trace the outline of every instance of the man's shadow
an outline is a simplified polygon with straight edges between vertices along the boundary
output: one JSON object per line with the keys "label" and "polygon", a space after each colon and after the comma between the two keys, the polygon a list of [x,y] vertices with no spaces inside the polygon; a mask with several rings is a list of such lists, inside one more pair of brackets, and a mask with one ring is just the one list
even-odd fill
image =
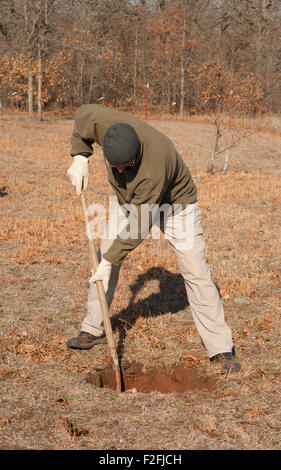
{"label": "man's shadow", "polygon": [[[131,292],[131,296],[128,307],[124,309],[119,313],[111,318],[113,332],[118,330],[119,334],[119,341],[117,347],[118,355],[121,360],[123,354],[125,338],[128,330],[132,328],[138,317],[146,318],[159,316],[168,313],[176,313],[184,309],[189,305],[183,278],[181,274],[175,274],[165,269],[157,268],[150,268],[148,271],[138,276],[135,282],[130,286]],[[153,293],[144,299],[136,300],[138,294],[148,281],[159,280],[159,292]]]}
{"label": "man's shadow", "polygon": [[[128,307],[124,309],[119,313],[111,318],[112,329],[119,332],[119,339],[117,347],[117,352],[120,360],[122,359],[124,348],[124,344],[128,330],[132,328],[139,317],[145,318],[152,317],[156,317],[168,313],[176,313],[184,309],[189,306],[184,280],[181,274],[175,274],[165,269],[155,267],[138,276],[135,282],[130,286],[131,296]],[[137,300],[137,295],[148,281],[159,280],[159,292],[150,294],[146,299]],[[217,284],[214,284],[221,299],[220,289]]]}

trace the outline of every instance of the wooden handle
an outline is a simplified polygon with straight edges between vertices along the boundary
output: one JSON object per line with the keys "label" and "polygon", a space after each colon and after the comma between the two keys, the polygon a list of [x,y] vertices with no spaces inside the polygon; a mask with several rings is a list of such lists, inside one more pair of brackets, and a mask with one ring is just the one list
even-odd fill
{"label": "wooden handle", "polygon": [[[108,345],[111,357],[112,357],[115,374],[116,382],[116,391],[121,393],[121,375],[118,357],[115,345],[112,329],[109,312],[104,289],[103,282],[98,280],[96,283],[99,300],[102,313],[103,321]],[[90,236],[89,239],[91,267],[95,273],[99,265],[93,239]],[[90,224],[88,219],[86,203],[84,194],[82,191],[81,198],[85,220],[86,225],[87,233],[90,233]]]}

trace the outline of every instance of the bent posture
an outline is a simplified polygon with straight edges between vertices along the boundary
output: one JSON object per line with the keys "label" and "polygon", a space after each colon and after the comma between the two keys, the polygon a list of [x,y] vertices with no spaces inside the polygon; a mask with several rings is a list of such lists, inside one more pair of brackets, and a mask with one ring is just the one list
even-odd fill
{"label": "bent posture", "polygon": [[222,303],[215,285],[212,280],[209,267],[205,260],[205,245],[201,223],[201,212],[197,200],[197,190],[188,167],[184,163],[170,139],[145,122],[127,113],[108,109],[98,105],[92,104],[80,107],[75,115],[75,124],[71,140],[71,155],[74,160],[68,171],[68,175],[78,194],[88,187],[88,158],[93,154],[93,143],[102,146],[108,175],[108,180],[117,196],[118,204],[124,208],[125,225],[120,223],[120,230],[111,237],[105,237],[101,242],[99,253],[100,261],[97,271],[91,276],[87,313],[78,336],[68,340],[67,347],[77,349],[88,349],[105,341],[105,335],[95,282],[103,280],[108,305],[110,307],[118,279],[120,268],[125,257],[140,244],[157,220],[166,238],[173,248],[185,284],[192,315],[203,344],[211,361],[219,362],[223,368],[231,372],[240,370],[240,365],[236,358],[232,340],[231,330],[225,321]]}

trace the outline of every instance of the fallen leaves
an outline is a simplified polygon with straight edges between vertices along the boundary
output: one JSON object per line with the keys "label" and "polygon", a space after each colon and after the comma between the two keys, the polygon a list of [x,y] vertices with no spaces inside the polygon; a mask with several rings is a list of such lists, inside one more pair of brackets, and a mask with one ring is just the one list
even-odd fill
{"label": "fallen leaves", "polygon": [[0,351],[5,352],[12,352],[16,354],[29,356],[30,357],[38,362],[46,362],[52,360],[56,360],[65,361],[70,355],[68,351],[66,351],[65,344],[65,339],[61,337],[54,337],[47,341],[41,341],[38,339],[34,339],[30,337],[24,332],[21,333],[14,332],[4,335],[0,347]]}
{"label": "fallen leaves", "polygon": [[243,338],[249,336],[250,332],[250,330],[246,328],[245,327],[242,331],[242,334],[241,332],[240,338]]}
{"label": "fallen leaves", "polygon": [[185,367],[189,368],[197,366],[200,362],[200,359],[197,357],[193,355],[189,354],[183,358],[183,360]]}
{"label": "fallen leaves", "polygon": [[194,423],[193,427],[203,433],[210,437],[215,438],[220,436],[217,430],[217,420],[214,416],[210,415],[206,415],[204,419],[204,424]]}
{"label": "fallen leaves", "polygon": [[181,345],[186,345],[188,336],[197,335],[197,331],[195,325],[193,324],[184,329],[182,329],[177,332],[177,341],[180,342]]}
{"label": "fallen leaves", "polygon": [[166,347],[164,343],[157,337],[154,335],[148,335],[148,338],[151,343],[151,346],[160,349],[166,349]]}
{"label": "fallen leaves", "polygon": [[63,397],[58,399],[57,398],[56,403],[57,403],[61,406],[65,406],[67,407],[69,406],[69,402]]}
{"label": "fallen leaves", "polygon": [[30,375],[26,373],[21,373],[20,376],[20,378],[24,380],[28,380],[30,377]]}
{"label": "fallen leaves", "polygon": [[1,425],[3,425],[11,423],[11,419],[7,417],[1,417],[0,420]]}
{"label": "fallen leaves", "polygon": [[6,378],[11,376],[17,373],[17,370],[8,366],[4,365],[2,366],[0,366],[0,379],[5,380]]}
{"label": "fallen leaves", "polygon": [[261,330],[266,331],[270,331],[270,328],[266,325],[262,325],[261,328]]}
{"label": "fallen leaves", "polygon": [[70,421],[70,419],[68,418],[62,418],[61,421],[62,426],[65,428],[69,436],[69,439],[72,439],[83,435],[87,435],[89,431],[85,428],[78,428],[75,424],[74,422]]}
{"label": "fallen leaves", "polygon": [[271,273],[270,274],[271,279],[276,280],[279,282],[281,282],[281,278],[280,277],[277,273],[273,272]]}
{"label": "fallen leaves", "polygon": [[256,418],[262,416],[263,416],[266,414],[268,414],[268,410],[257,407],[253,407],[253,408],[246,409],[243,414],[250,418]]}

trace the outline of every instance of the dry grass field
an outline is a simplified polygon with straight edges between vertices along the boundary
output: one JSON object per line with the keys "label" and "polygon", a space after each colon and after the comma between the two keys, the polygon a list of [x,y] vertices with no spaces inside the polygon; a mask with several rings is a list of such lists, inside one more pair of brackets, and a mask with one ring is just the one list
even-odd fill
{"label": "dry grass field", "polygon": [[[84,352],[67,350],[65,340],[79,332],[86,310],[89,272],[89,251],[80,201],[65,174],[71,162],[69,141],[73,125],[73,120],[47,116],[43,122],[29,120],[25,115],[1,114],[0,119],[1,298],[0,383],[0,449],[280,449],[281,411],[280,280],[281,125],[276,119],[262,131],[256,132],[230,152],[230,164],[226,174],[222,174],[223,156],[218,159],[216,172],[212,176],[206,172],[215,135],[213,124],[204,121],[150,120],[151,124],[171,138],[191,170],[198,189],[207,246],[206,257],[223,300],[226,319],[231,328],[242,371],[237,374],[223,373],[220,367],[210,364],[194,326],[175,258],[165,240],[146,240],[125,259],[111,311],[113,328],[122,366],[137,362],[144,367],[181,367],[190,372],[190,389],[186,392],[162,393],[156,390],[143,394],[135,387],[120,394],[109,388],[98,388],[88,379],[93,371],[111,362],[106,344]],[[96,148],[90,167],[91,178],[87,195],[88,204],[95,202],[106,204],[110,190],[100,148]]]}

